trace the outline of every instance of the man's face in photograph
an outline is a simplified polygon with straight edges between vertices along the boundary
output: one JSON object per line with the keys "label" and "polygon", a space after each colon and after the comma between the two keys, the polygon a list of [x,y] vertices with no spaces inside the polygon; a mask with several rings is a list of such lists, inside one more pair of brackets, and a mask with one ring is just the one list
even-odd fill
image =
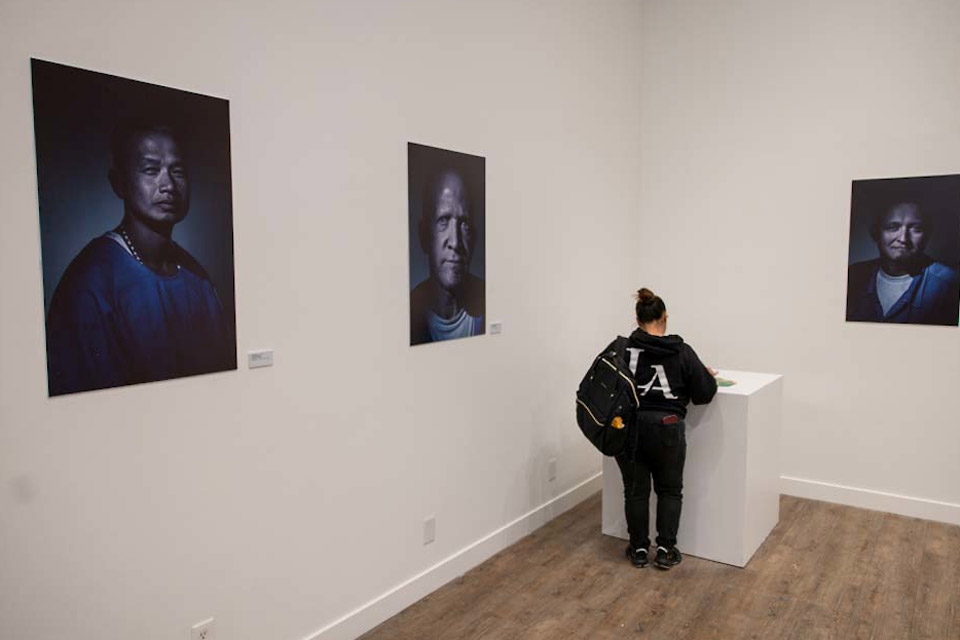
{"label": "man's face in photograph", "polygon": [[923,254],[927,243],[929,231],[917,205],[913,203],[899,203],[890,208],[880,222],[877,237],[878,249],[883,260],[898,264],[908,264],[915,263]]}
{"label": "man's face in photograph", "polygon": [[124,201],[126,210],[145,224],[175,224],[183,220],[189,209],[189,182],[184,159],[179,146],[171,134],[163,132],[146,132],[131,137],[115,170],[114,184],[118,194]]}
{"label": "man's face in photograph", "polygon": [[426,249],[429,256],[431,272],[445,290],[455,290],[460,286],[467,272],[474,247],[474,230],[463,181],[457,173],[447,172],[438,181],[434,194],[434,205],[432,218],[426,220],[428,236]]}

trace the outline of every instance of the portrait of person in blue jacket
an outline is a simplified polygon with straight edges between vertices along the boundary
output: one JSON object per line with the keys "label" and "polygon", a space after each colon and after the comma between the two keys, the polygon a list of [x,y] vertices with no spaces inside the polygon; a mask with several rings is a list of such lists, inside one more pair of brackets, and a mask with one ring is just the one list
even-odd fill
{"label": "portrait of person in blue jacket", "polygon": [[[960,309],[960,273],[957,268],[960,251],[960,176],[937,176],[937,177],[860,181],[854,183],[851,231],[851,263],[848,270],[847,321],[856,321],[957,326]],[[853,262],[858,213],[869,237],[876,248],[876,258]],[[936,242],[936,257],[930,251]]]}
{"label": "portrait of person in blue jacket", "polygon": [[[93,237],[71,233],[70,243],[84,242],[59,276],[48,302],[46,317],[48,391],[51,396],[236,369],[233,309],[225,306],[214,280],[197,258],[174,238],[175,230],[189,215],[194,191],[194,162],[181,129],[160,119],[168,109],[150,110],[126,109],[127,113],[114,113],[108,123],[84,127],[94,147],[102,143],[103,151],[92,153],[91,163],[100,170],[95,180],[77,179],[88,171],[76,161],[83,135],[70,133],[82,117],[58,118],[49,102],[57,93],[47,81],[71,70],[67,67],[51,68],[43,66],[35,70],[35,97],[43,103],[37,110],[38,168],[41,196],[41,226],[45,231],[44,258],[52,260],[64,253],[57,243],[70,228],[69,217],[93,218]],[[111,92],[92,91],[106,96],[159,90],[112,77],[80,72],[81,84],[112,88]],[[178,92],[166,88],[168,101],[149,99],[153,106],[164,103],[175,111]],[[232,235],[232,227],[220,224],[207,232]],[[209,187],[199,215],[209,214],[211,191]],[[232,277],[232,250],[221,259],[227,260]],[[227,282],[232,303],[232,279]],[[169,117],[183,126],[183,118]]]}

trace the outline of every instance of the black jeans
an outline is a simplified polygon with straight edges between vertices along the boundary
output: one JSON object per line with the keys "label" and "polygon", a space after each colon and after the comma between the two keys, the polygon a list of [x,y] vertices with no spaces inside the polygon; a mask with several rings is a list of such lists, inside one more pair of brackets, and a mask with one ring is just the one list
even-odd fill
{"label": "black jeans", "polygon": [[[686,452],[685,425],[683,419],[671,413],[650,411],[640,411],[627,450],[616,458],[623,478],[626,517],[631,546],[636,549],[649,547],[649,498],[652,475],[653,487],[657,496],[657,508],[656,521],[658,546],[669,548],[676,545],[682,502],[683,472]],[[664,424],[663,419],[670,416],[678,418],[676,423]]]}

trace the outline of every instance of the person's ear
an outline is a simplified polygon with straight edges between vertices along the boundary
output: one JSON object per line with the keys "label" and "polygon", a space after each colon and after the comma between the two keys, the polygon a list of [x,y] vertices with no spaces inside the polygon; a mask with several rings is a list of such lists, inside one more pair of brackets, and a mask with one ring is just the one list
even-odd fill
{"label": "person's ear", "polygon": [[111,168],[108,172],[108,179],[114,192],[120,200],[125,200],[125,190],[122,178],[120,174],[115,168]]}

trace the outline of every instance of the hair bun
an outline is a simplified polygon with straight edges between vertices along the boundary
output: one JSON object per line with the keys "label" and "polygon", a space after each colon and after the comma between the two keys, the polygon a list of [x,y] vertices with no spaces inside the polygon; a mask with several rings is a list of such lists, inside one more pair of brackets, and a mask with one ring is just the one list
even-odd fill
{"label": "hair bun", "polygon": [[648,304],[654,301],[656,298],[655,294],[650,290],[646,288],[642,288],[638,290],[636,297],[637,301],[641,304]]}

